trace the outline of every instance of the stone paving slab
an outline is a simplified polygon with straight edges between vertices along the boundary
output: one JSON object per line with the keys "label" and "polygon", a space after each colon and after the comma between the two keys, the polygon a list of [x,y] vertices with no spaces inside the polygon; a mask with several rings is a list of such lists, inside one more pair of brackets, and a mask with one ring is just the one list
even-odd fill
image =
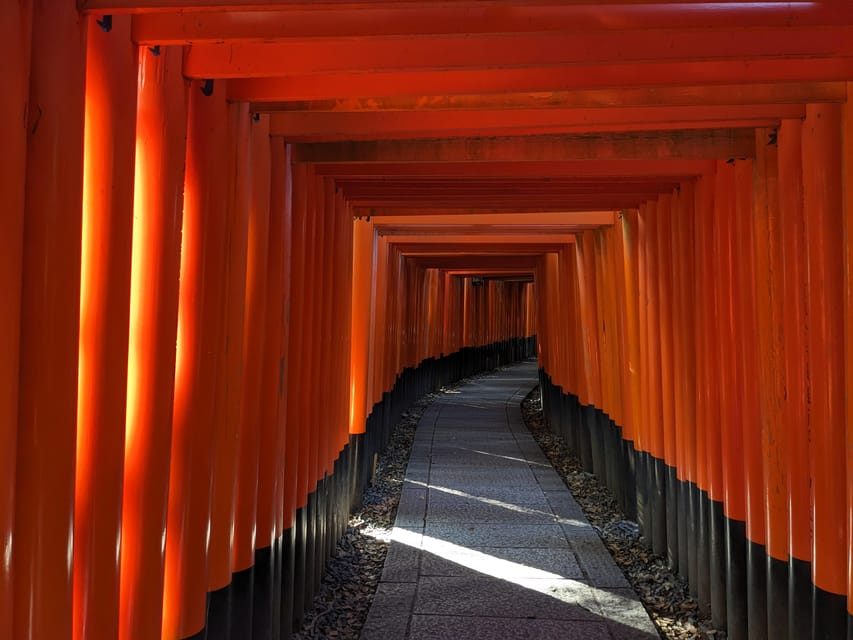
{"label": "stone paving slab", "polygon": [[471,547],[448,551],[441,556],[431,553],[424,554],[420,569],[421,575],[430,576],[464,576],[481,575],[485,557],[486,563],[501,564],[501,573],[508,578],[537,578],[548,572],[569,579],[584,579],[584,574],[573,551],[568,548],[524,548],[502,547]]}
{"label": "stone paving slab", "polygon": [[499,638],[511,638],[517,640],[586,640],[590,638],[607,638],[607,626],[599,622],[498,618],[475,617],[471,616],[415,615],[412,620],[411,633],[409,637],[413,640],[492,640]]}
{"label": "stone paving slab", "polygon": [[537,381],[536,362],[530,361],[479,379],[433,402],[418,426],[391,543],[379,587],[361,636],[362,640],[393,640],[534,638],[544,640],[651,640],[658,637],[648,615],[578,505],[523,425],[519,404]]}

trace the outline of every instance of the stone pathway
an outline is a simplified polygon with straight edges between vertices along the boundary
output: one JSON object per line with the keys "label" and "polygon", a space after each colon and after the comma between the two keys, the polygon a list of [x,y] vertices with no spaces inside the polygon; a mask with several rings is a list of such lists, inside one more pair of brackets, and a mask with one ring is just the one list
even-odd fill
{"label": "stone pathway", "polygon": [[395,529],[381,580],[360,639],[365,640],[419,640],[441,638],[488,640],[500,638],[550,640],[651,640],[659,637],[647,613],[578,506],[525,427],[519,403],[537,383],[536,361],[529,361],[469,383],[433,403],[424,414],[417,429],[395,523]]}

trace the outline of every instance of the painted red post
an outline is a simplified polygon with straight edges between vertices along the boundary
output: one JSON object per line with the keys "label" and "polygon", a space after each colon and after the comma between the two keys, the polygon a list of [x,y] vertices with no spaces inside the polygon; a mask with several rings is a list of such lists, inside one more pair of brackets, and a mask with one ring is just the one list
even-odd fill
{"label": "painted red post", "polygon": [[215,388],[216,371],[219,364],[216,347],[222,327],[225,237],[226,163],[222,161],[226,150],[227,114],[223,82],[209,87],[195,80],[191,85],[188,103],[188,119],[177,343],[167,531],[166,536],[162,637],[184,637],[193,635],[204,629],[206,618],[206,595],[208,580],[208,531],[210,527]]}
{"label": "painted red post", "polygon": [[225,291],[222,302],[225,315],[217,349],[220,364],[217,368],[215,408],[214,414],[213,479],[211,502],[211,528],[208,549],[208,589],[215,592],[231,583],[231,562],[238,449],[235,445],[238,433],[242,392],[243,344],[249,211],[251,174],[250,149],[251,116],[247,104],[228,104],[227,144],[224,160],[228,165],[226,207],[226,250],[223,254]]}
{"label": "painted red post", "polygon": [[842,445],[846,437],[844,406],[843,245],[838,232],[843,229],[842,140],[842,112],[839,104],[807,105],[807,115],[803,129],[803,181],[809,293],[808,364],[809,396],[811,400],[810,441],[812,516],[814,525],[813,540],[812,575],[815,589],[813,632],[816,637],[829,637],[846,632],[845,606],[838,605],[847,589],[847,519],[840,516],[846,509],[846,487],[837,480],[846,464],[846,452]]}
{"label": "painted red post", "polygon": [[267,260],[269,243],[268,232],[270,212],[270,151],[269,120],[267,116],[260,116],[251,124],[251,154],[252,174],[248,234],[245,318],[244,322],[242,395],[238,441],[239,454],[235,503],[234,535],[232,547],[232,569],[235,573],[250,568],[254,563],[259,455],[261,367],[264,349],[267,269]]}
{"label": "painted red post", "polygon": [[83,220],[80,319],[74,533],[74,638],[81,640],[91,638],[115,638],[118,634],[119,608],[119,548],[121,536],[122,489],[124,463],[131,263],[136,132],[137,48],[130,40],[131,16],[116,16],[108,33],[97,25],[99,18],[90,15],[88,30],[83,180]]}
{"label": "painted red post", "polygon": [[0,637],[13,637],[13,581],[14,535],[19,393],[19,364],[23,246],[27,152],[27,108],[29,93],[32,6],[30,1],[2,3],[0,7],[0,39],[4,63],[0,69],[0,80],[4,89],[4,99],[0,101],[0,137],[4,142],[4,149],[0,163],[0,191],[4,199],[4,215],[0,216],[0,299],[4,300],[5,313],[0,314]]}
{"label": "painted red post", "polygon": [[140,640],[159,636],[161,629],[164,558],[163,539],[166,527],[175,367],[187,108],[186,86],[181,74],[181,50],[165,47],[157,53],[145,47],[141,50],[138,83],[133,244],[132,253],[128,383],[122,523],[119,639]]}
{"label": "painted red post", "polygon": [[[87,20],[81,19],[73,4],[34,3],[31,66],[30,74],[23,241],[20,343],[20,384],[15,487],[14,558],[14,638],[68,638],[72,630],[72,558],[76,428],[78,361],[84,108]],[[20,213],[12,210],[11,232],[15,235]],[[15,278],[17,251],[13,243],[11,277]],[[23,13],[16,24],[27,27]],[[20,170],[9,177],[22,178]],[[20,46],[28,40],[24,32]]]}
{"label": "painted red post", "polygon": [[807,326],[806,309],[808,288],[804,222],[803,207],[802,120],[783,120],[778,133],[778,160],[779,216],[785,223],[780,225],[783,273],[782,294],[783,299],[784,381],[785,396],[783,417],[786,439],[784,464],[787,476],[787,493],[783,510],[788,532],[785,552],[788,557],[788,637],[804,637],[811,633],[811,607],[809,566],[811,555],[809,432],[808,402],[806,382],[807,344]]}

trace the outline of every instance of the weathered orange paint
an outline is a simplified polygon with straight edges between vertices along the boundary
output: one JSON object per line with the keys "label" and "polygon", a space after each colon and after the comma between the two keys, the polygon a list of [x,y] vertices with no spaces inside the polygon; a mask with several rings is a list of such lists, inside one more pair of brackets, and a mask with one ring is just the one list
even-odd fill
{"label": "weathered orange paint", "polygon": [[839,445],[845,439],[843,380],[843,250],[838,231],[843,228],[843,207],[841,163],[841,110],[839,106],[809,105],[803,129],[803,181],[809,293],[808,306],[809,392],[811,400],[810,441],[812,515],[814,524],[812,570],[814,584],[830,593],[843,594],[847,585],[846,559],[848,530],[846,519],[840,516],[846,508],[846,488],[837,480],[839,471],[846,467],[846,451]]}
{"label": "weathered orange paint", "polygon": [[784,561],[788,560],[787,489],[786,451],[787,437],[784,421],[785,399],[785,353],[783,332],[784,320],[783,273],[780,198],[778,175],[778,146],[766,144],[772,131],[759,129],[756,133],[757,143],[753,191],[754,199],[753,217],[756,267],[756,305],[758,324],[757,338],[761,440],[763,468],[764,515],[767,534],[766,543],[768,553],[774,558]]}
{"label": "weathered orange paint", "polygon": [[779,215],[783,223],[778,226],[782,236],[783,294],[784,379],[785,397],[783,420],[786,438],[785,467],[788,476],[786,514],[789,534],[788,555],[807,562],[811,557],[810,493],[809,449],[808,404],[806,381],[807,343],[806,325],[807,273],[802,257],[805,253],[804,240],[802,148],[802,120],[786,120],[781,123],[778,135],[778,161]]}

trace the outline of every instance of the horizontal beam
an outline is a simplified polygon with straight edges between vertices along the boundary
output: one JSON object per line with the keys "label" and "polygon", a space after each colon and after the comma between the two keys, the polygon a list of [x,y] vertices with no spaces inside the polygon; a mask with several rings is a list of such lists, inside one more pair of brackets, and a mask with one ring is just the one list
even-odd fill
{"label": "horizontal beam", "polygon": [[132,31],[133,40],[142,45],[183,45],[226,41],[237,42],[267,42],[281,39],[351,37],[542,32],[576,30],[610,30],[616,25],[631,25],[633,29],[696,28],[792,27],[849,24],[853,17],[846,7],[809,2],[747,5],[713,3],[689,5],[677,4],[624,4],[604,5],[593,3],[579,5],[526,3],[522,6],[493,7],[486,2],[460,9],[455,1],[454,6],[424,3],[365,8],[341,7],[333,11],[323,6],[306,9],[293,8],[262,11],[200,12],[145,13],[134,17]]}
{"label": "horizontal beam", "polygon": [[605,194],[585,197],[578,196],[555,203],[520,204],[511,202],[501,203],[492,202],[486,203],[474,201],[462,203],[455,201],[422,203],[403,201],[372,206],[354,205],[365,216],[381,215],[383,211],[393,215],[424,215],[431,212],[444,213],[455,211],[462,213],[516,213],[526,210],[532,213],[555,212],[582,212],[592,210],[608,211],[630,209],[637,209],[641,204],[656,198],[659,194],[640,196],[609,196]]}
{"label": "horizontal beam", "polygon": [[531,247],[542,245],[567,244],[575,241],[573,233],[564,231],[563,233],[541,234],[523,234],[494,236],[490,235],[468,234],[449,234],[443,237],[423,236],[418,234],[400,235],[387,235],[388,242],[392,244],[405,245],[410,247],[416,245],[425,249],[440,245],[446,247],[457,246],[474,251],[485,245],[494,248],[520,248],[525,251],[530,251]]}
{"label": "horizontal beam", "polygon": [[[352,207],[352,215],[364,217],[370,216],[381,220],[388,219],[411,218],[426,219],[438,217],[448,217],[487,216],[494,220],[496,215],[501,218],[517,216],[562,215],[588,215],[596,210],[591,208],[583,209],[579,208],[568,211],[556,208],[528,207],[463,207],[459,206],[441,207],[419,207],[413,206],[408,208],[400,207]],[[596,212],[603,215],[612,216],[609,209]],[[605,220],[602,224],[611,224]]]}
{"label": "horizontal beam", "polygon": [[[424,140],[438,138],[452,138],[511,137],[595,133],[599,134],[612,133],[655,131],[671,131],[691,129],[726,128],[773,128],[779,126],[782,118],[766,116],[761,118],[744,119],[694,120],[659,120],[622,123],[618,122],[582,124],[555,124],[532,126],[483,127],[451,129],[415,129],[381,132],[380,133],[364,131],[347,134],[340,134],[287,136],[287,141],[295,144],[347,141],[403,140]],[[785,105],[785,112],[792,113],[804,110],[803,106]]]}
{"label": "horizontal beam", "polygon": [[199,78],[277,76],[291,74],[318,74],[349,71],[372,72],[413,70],[486,69],[550,65],[582,65],[615,63],[750,60],[768,58],[783,66],[786,58],[815,58],[853,55],[853,33],[848,25],[784,29],[770,28],[701,30],[579,31],[555,33],[434,36],[406,38],[390,37],[281,41],[270,43],[225,43],[196,45],[190,48],[184,60],[184,75]]}
{"label": "horizontal beam", "polygon": [[457,225],[450,225],[438,227],[404,226],[406,225],[391,226],[383,225],[381,229],[377,229],[378,234],[395,241],[412,241],[416,238],[429,242],[453,241],[458,238],[486,237],[493,240],[498,238],[502,241],[527,241],[563,240],[562,234],[570,234],[579,230],[597,228],[605,225],[588,223],[556,227],[538,226],[512,226],[502,227],[495,225],[484,225],[476,227]]}
{"label": "horizontal beam", "polygon": [[770,59],[659,62],[653,63],[634,62],[618,64],[543,66],[538,65],[521,68],[502,68],[498,74],[494,70],[472,69],[450,69],[439,71],[412,71],[373,73],[351,72],[304,75],[281,73],[268,77],[249,77],[248,73],[222,71],[213,77],[231,77],[227,89],[229,101],[253,101],[332,100],[344,97],[359,98],[432,95],[477,94],[519,92],[541,92],[620,87],[647,87],[779,82],[794,83],[820,81],[845,81],[853,76],[853,56],[827,56],[820,58],[774,60]]}
{"label": "horizontal beam", "polygon": [[[348,116],[352,113],[390,112],[381,117],[393,117],[396,112],[422,112],[447,111],[455,113],[475,110],[479,113],[506,110],[551,110],[561,113],[583,113],[588,110],[636,107],[695,107],[802,104],[814,102],[844,102],[847,98],[846,82],[789,82],[783,83],[711,84],[662,87],[624,87],[601,89],[510,92],[502,93],[431,95],[360,98],[341,98],[332,100],[252,101],[258,110],[298,112],[305,119],[319,118],[318,114]],[[277,122],[287,122],[289,117],[297,114],[281,113],[272,119],[271,127]]]}
{"label": "horizontal beam", "polygon": [[699,130],[529,137],[525,138],[487,138],[467,140],[421,140],[324,143],[294,145],[294,161],[299,162],[324,163],[361,162],[516,162],[610,159],[724,159],[754,156],[754,130],[746,129],[711,129]]}
{"label": "horizontal beam", "polygon": [[494,228],[511,228],[517,226],[548,226],[555,227],[582,224],[594,224],[598,225],[611,224],[615,221],[615,212],[584,212],[523,213],[519,214],[504,213],[498,222],[489,214],[469,214],[433,215],[416,218],[412,216],[384,217],[376,221],[375,228],[381,233],[383,229],[397,225],[404,225],[416,228],[438,227],[443,228],[457,228],[467,226],[473,229]]}
{"label": "horizontal beam", "polygon": [[775,104],[701,107],[646,107],[611,109],[536,109],[470,111],[323,113],[280,113],[271,115],[271,135],[283,135],[291,142],[329,141],[340,140],[410,139],[444,137],[479,137],[491,135],[527,135],[638,130],[672,130],[676,129],[773,126],[783,119],[797,119],[805,116],[805,106],[801,104]]}
{"label": "horizontal beam", "polygon": [[505,255],[481,256],[473,256],[460,255],[412,257],[407,258],[424,268],[432,268],[448,270],[475,270],[498,269],[505,271],[531,271],[535,269],[540,258],[546,251],[544,250],[527,256],[509,256]]}
{"label": "horizontal beam", "polygon": [[589,160],[515,161],[485,163],[451,162],[440,163],[428,162],[385,163],[381,162],[365,163],[342,163],[315,165],[314,170],[318,175],[333,176],[339,179],[368,178],[378,181],[394,181],[402,177],[453,177],[457,178],[482,177],[509,177],[513,178],[530,177],[542,178],[571,177],[599,177],[622,178],[645,176],[670,178],[680,180],[713,173],[716,163],[711,160],[660,159],[587,159]]}
{"label": "horizontal beam", "polygon": [[[321,8],[332,10],[350,9],[354,8],[375,9],[394,7],[413,3],[397,0],[77,0],[78,9],[83,12],[96,13],[138,13],[183,11],[188,13],[199,12],[302,10]],[[454,8],[467,9],[480,7],[505,8],[517,5],[517,0],[454,0]],[[549,5],[583,6],[590,4],[590,0],[548,0],[536,4]],[[648,0],[597,0],[596,5],[644,5]],[[657,0],[655,4],[665,5],[670,4],[690,6],[706,4],[708,0]],[[737,6],[743,0],[718,0],[718,4]],[[812,4],[799,0],[795,0],[787,5]]]}

